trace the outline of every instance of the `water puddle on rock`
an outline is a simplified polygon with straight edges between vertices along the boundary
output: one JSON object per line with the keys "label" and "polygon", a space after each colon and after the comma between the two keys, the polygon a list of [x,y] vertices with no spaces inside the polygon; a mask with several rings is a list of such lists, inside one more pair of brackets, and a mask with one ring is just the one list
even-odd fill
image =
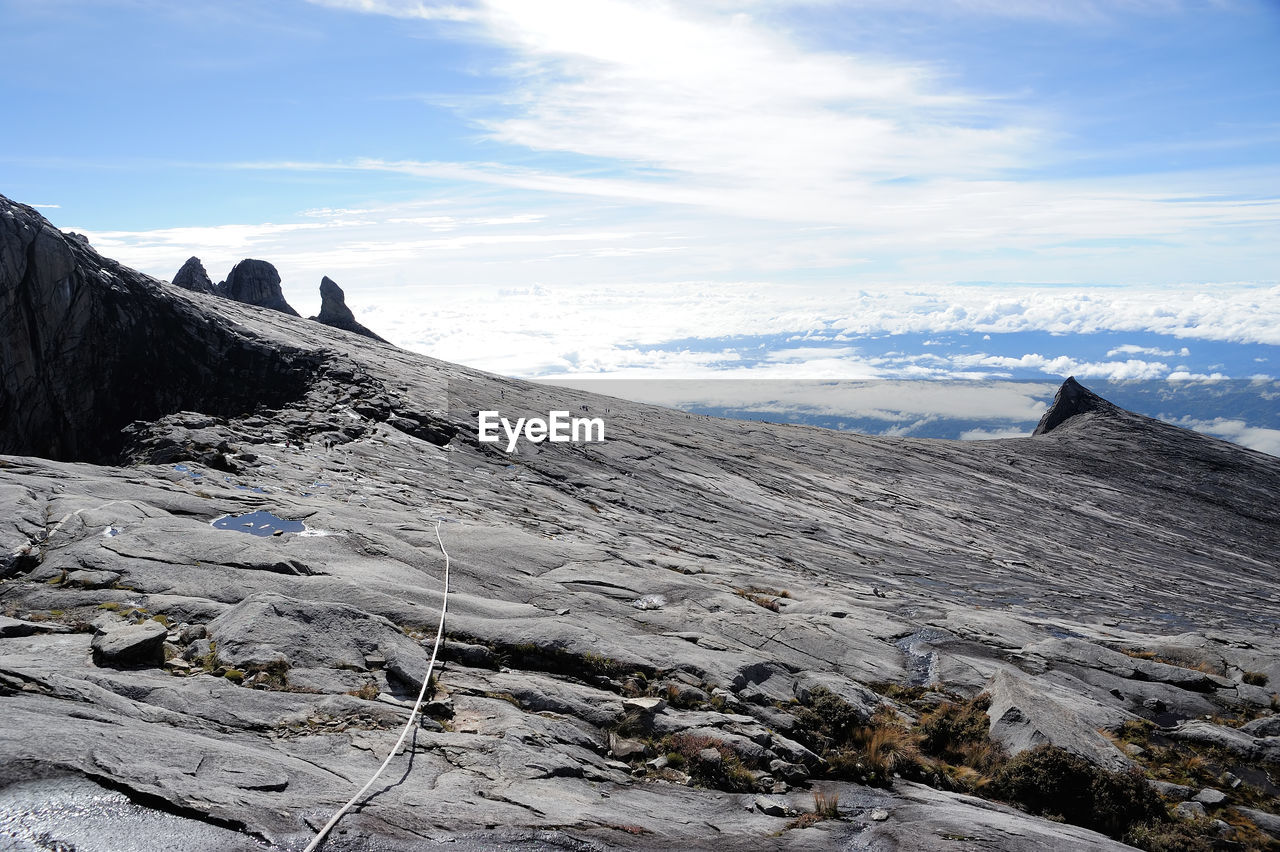
{"label": "water puddle on rock", "polygon": [[894,643],[905,655],[905,667],[909,676],[909,686],[931,686],[938,683],[937,654],[932,645],[936,642],[954,641],[956,637],[948,631],[933,627],[924,627],[911,634],[898,639]]}
{"label": "water puddle on rock", "polygon": [[210,523],[214,528],[230,530],[265,537],[272,536],[278,533],[300,533],[306,530],[304,522],[284,519],[264,510],[259,510],[239,515],[227,515],[216,519]]}
{"label": "water puddle on rock", "polygon": [[193,819],[147,808],[133,802],[125,795],[78,776],[19,781],[0,789],[0,844],[19,852],[40,852],[44,850],[75,850],[79,852],[244,852],[269,848],[242,834]]}

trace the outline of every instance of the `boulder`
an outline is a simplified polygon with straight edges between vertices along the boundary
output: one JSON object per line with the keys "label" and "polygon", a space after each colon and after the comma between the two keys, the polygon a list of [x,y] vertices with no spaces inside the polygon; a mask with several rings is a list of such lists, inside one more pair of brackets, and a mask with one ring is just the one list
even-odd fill
{"label": "boulder", "polygon": [[1063,748],[1109,769],[1120,770],[1132,766],[1131,761],[1097,731],[1120,724],[1126,714],[1104,706],[1082,695],[1069,693],[1056,687],[1036,682],[1029,676],[1011,668],[999,670],[989,683],[990,706],[987,712],[991,722],[990,735],[1013,755],[1046,743]]}
{"label": "boulder", "polygon": [[101,666],[121,667],[126,666],[161,666],[164,662],[164,643],[168,633],[168,627],[151,619],[138,624],[114,628],[96,634],[90,642],[95,663]]}

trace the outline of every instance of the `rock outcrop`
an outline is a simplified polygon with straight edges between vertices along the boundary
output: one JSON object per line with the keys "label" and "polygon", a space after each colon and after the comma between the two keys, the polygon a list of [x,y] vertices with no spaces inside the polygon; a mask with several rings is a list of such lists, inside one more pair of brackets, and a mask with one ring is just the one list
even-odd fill
{"label": "rock outcrop", "polygon": [[1074,417],[1091,412],[1106,414],[1116,413],[1120,410],[1111,403],[1080,385],[1073,376],[1067,378],[1059,389],[1051,406],[1042,417],[1033,432],[1035,436],[1047,434]]}
{"label": "rock outcrop", "polygon": [[188,259],[179,270],[172,280],[173,285],[191,291],[212,294],[216,292],[215,286],[198,257],[193,256]]}
{"label": "rock outcrop", "polygon": [[60,459],[97,460],[113,457],[124,445],[121,429],[135,420],[151,421],[183,409],[219,415],[243,414],[263,405],[276,405],[304,394],[320,359],[280,340],[267,340],[212,317],[159,282],[98,255],[88,244],[67,237],[31,208],[0,197],[0,452]]}
{"label": "rock outcrop", "polygon": [[[193,295],[125,269],[64,238],[30,209],[5,202],[0,209],[1,430],[0,479],[0,828],[49,848],[87,848],[101,822],[79,797],[105,783],[137,817],[126,845],[203,852],[302,847],[390,754],[425,676],[442,603],[443,541],[451,565],[446,634],[432,704],[384,776],[323,847],[334,852],[415,849],[451,841],[457,849],[892,849],[942,852],[968,840],[990,850],[1129,849],[1114,837],[989,800],[1004,770],[1019,765],[1001,751],[1072,756],[1070,765],[1145,770],[1170,810],[1193,796],[1174,779],[1218,790],[1205,815],[1274,811],[1280,727],[1271,699],[1280,678],[1276,553],[1280,551],[1280,460],[1092,401],[1039,438],[969,443],[882,438],[766,423],[727,421],[479,373],[269,310]],[[597,444],[525,444],[513,456],[478,440],[475,410],[607,412],[608,440]],[[125,435],[128,467],[49,461],[51,448],[73,458],[129,409],[109,408],[121,394],[138,410]],[[1070,381],[1059,396],[1063,414],[1082,396]],[[1128,775],[1106,789],[1147,791]],[[1242,847],[1249,827],[1219,829]],[[137,639],[146,654],[113,658]],[[815,792],[836,812],[815,815]]]}
{"label": "rock outcrop", "polygon": [[319,286],[322,302],[320,315],[310,318],[326,325],[386,343],[386,341],[356,320],[353,313],[346,304],[344,291],[326,275]]}
{"label": "rock outcrop", "polygon": [[254,259],[243,259],[233,267],[226,280],[218,288],[219,293],[235,301],[270,309],[295,316],[300,316],[286,301],[281,290],[281,278],[274,266],[266,261]]}

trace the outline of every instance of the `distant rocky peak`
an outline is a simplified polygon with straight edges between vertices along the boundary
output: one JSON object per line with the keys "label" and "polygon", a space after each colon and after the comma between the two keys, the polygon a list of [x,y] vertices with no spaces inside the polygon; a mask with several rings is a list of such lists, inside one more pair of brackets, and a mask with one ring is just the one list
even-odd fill
{"label": "distant rocky peak", "polygon": [[227,279],[221,286],[221,294],[236,301],[275,310],[295,316],[300,316],[285,300],[280,286],[281,280],[280,275],[273,265],[266,261],[254,259],[244,259],[237,263],[232,269]]}
{"label": "distant rocky peak", "polygon": [[1113,413],[1120,411],[1116,406],[1079,384],[1073,376],[1067,378],[1058,390],[1053,403],[1043,416],[1033,432],[1033,436],[1047,434],[1068,420],[1082,414],[1090,412]]}
{"label": "distant rocky peak", "polygon": [[320,323],[367,337],[382,342],[388,342],[358,322],[345,302],[345,294],[341,287],[326,275],[319,286],[322,304],[319,316],[310,318]]}
{"label": "distant rocky peak", "polygon": [[186,261],[172,280],[173,285],[192,291],[212,294],[216,292],[215,286],[202,263],[198,257],[192,256]]}

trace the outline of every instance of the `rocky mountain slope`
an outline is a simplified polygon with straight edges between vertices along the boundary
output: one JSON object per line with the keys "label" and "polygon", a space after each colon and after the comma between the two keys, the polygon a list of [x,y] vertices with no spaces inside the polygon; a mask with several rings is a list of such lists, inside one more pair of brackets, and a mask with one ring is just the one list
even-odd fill
{"label": "rocky mountain slope", "polygon": [[[969,443],[884,438],[710,418],[478,373],[280,312],[166,285],[102,258],[22,205],[0,201],[0,667],[0,834],[21,849],[111,849],[120,836],[158,850],[300,849],[383,760],[424,676],[441,599],[442,540],[452,560],[448,639],[428,717],[370,799],[343,821],[324,849],[516,848],[927,849],[1121,849],[1124,838],[1149,848],[1268,848],[1279,821],[1280,684],[1280,460],[1116,409],[1070,380],[1033,438]],[[605,442],[521,444],[515,454],[478,440],[476,411],[493,409],[513,418],[563,410],[607,421]]]}

